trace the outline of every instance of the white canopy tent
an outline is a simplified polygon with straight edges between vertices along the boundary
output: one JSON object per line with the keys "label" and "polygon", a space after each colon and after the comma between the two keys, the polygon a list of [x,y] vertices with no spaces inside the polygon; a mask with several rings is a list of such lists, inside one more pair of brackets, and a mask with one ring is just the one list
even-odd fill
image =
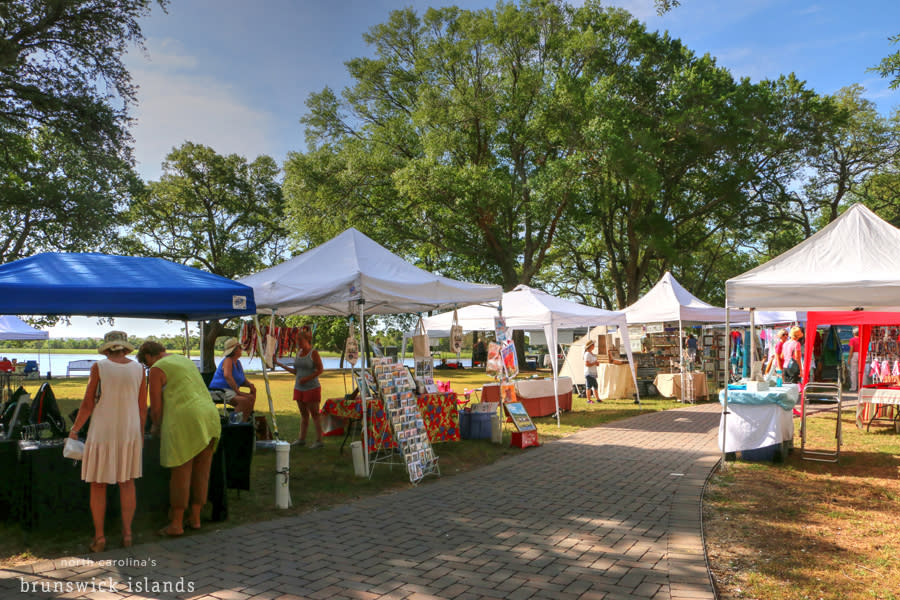
{"label": "white canopy tent", "polygon": [[[883,220],[862,204],[856,203],[828,225],[790,250],[753,269],[726,281],[726,307],[729,311],[727,325],[736,308],[779,310],[834,311],[871,311],[900,312],[900,257],[896,250],[900,245],[900,230]],[[809,371],[811,360],[810,352],[805,352],[803,369],[804,379]],[[723,429],[728,407],[728,396],[726,388],[723,410]]]}
{"label": "white canopy tent", "polygon": [[[284,315],[359,315],[362,326],[364,315],[421,312],[500,300],[502,290],[500,286],[468,283],[432,274],[405,261],[354,228],[350,228],[329,241],[283,263],[238,280],[253,288],[258,311]],[[367,450],[366,403],[365,391],[361,388],[363,417],[363,445]],[[365,348],[365,330],[361,327],[361,345]],[[367,472],[368,468],[368,452],[364,450]]]}
{"label": "white canopy tent", "polygon": [[[725,323],[727,313],[725,308],[716,307],[697,298],[688,291],[667,271],[654,287],[633,304],[623,309],[629,324],[641,324],[678,322],[679,332],[679,362],[683,379],[684,370],[681,350],[684,344],[683,335],[683,326],[684,322],[695,323]],[[750,318],[749,313],[742,312],[743,316]],[[686,389],[683,380],[681,390]]]}
{"label": "white canopy tent", "polygon": [[[509,329],[529,331],[542,329],[547,340],[553,374],[557,421],[559,426],[558,377],[558,330],[599,325],[619,327],[634,379],[635,375],[633,358],[629,341],[625,316],[622,312],[602,310],[553,296],[545,292],[520,284],[514,290],[504,293],[498,306],[470,306],[457,311],[457,318],[464,331],[490,331],[494,329],[494,318],[502,313]],[[448,312],[423,319],[426,331],[449,331],[454,313]]]}

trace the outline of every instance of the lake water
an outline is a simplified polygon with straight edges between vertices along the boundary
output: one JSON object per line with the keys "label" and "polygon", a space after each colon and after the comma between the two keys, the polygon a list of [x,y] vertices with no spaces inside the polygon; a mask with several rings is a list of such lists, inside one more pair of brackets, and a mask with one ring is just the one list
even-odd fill
{"label": "lake water", "polygon": [[[48,371],[55,377],[65,376],[68,363],[72,361],[83,360],[102,360],[104,356],[97,354],[53,354],[29,352],[10,351],[0,352],[0,356],[4,356],[22,363],[28,360],[36,360],[39,365],[39,370],[42,376],[46,376]],[[261,371],[261,363],[259,357],[248,361],[245,357],[241,361],[246,371]],[[323,357],[323,365],[326,370],[339,368],[340,359],[336,357]],[[414,367],[414,360],[407,357],[403,364],[410,367]],[[471,366],[471,359],[462,358],[463,366],[467,368]],[[87,372],[79,372],[79,376],[86,376]],[[217,364],[221,361],[221,357],[216,357]],[[199,359],[198,353],[191,358]],[[435,360],[436,367],[441,361]],[[278,371],[284,372],[282,368]]]}

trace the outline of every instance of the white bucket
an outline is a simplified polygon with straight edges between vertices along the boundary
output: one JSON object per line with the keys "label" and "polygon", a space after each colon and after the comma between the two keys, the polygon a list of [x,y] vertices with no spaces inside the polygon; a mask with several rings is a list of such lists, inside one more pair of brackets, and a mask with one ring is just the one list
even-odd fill
{"label": "white bucket", "polygon": [[275,498],[276,508],[285,509],[292,506],[289,483],[290,475],[290,443],[283,441],[279,441],[274,443],[276,456],[276,467]]}
{"label": "white bucket", "polygon": [[500,417],[496,413],[491,415],[491,439],[493,443],[498,444],[502,444],[502,431]]}
{"label": "white bucket", "polygon": [[360,441],[355,441],[351,443],[351,451],[353,462],[355,475],[359,477],[367,477],[365,462],[363,453],[362,442]]}

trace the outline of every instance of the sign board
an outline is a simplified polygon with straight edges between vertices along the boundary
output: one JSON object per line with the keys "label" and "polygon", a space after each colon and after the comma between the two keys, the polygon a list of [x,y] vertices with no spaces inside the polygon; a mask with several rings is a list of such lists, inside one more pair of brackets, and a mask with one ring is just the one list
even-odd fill
{"label": "sign board", "polygon": [[665,329],[664,323],[657,323],[653,324],[649,324],[644,326],[645,331],[647,334],[664,333]]}
{"label": "sign board", "polygon": [[508,415],[511,419],[518,432],[531,431],[537,430],[535,426],[522,403],[518,402],[514,402],[512,403],[507,403],[503,405]]}

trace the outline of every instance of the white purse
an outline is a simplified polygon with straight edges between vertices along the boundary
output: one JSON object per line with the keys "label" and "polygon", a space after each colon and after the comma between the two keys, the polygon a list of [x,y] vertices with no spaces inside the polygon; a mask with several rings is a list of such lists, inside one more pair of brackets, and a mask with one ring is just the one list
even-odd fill
{"label": "white purse", "polygon": [[63,457],[75,460],[82,460],[84,453],[84,443],[79,440],[71,438],[67,438],[63,450]]}

